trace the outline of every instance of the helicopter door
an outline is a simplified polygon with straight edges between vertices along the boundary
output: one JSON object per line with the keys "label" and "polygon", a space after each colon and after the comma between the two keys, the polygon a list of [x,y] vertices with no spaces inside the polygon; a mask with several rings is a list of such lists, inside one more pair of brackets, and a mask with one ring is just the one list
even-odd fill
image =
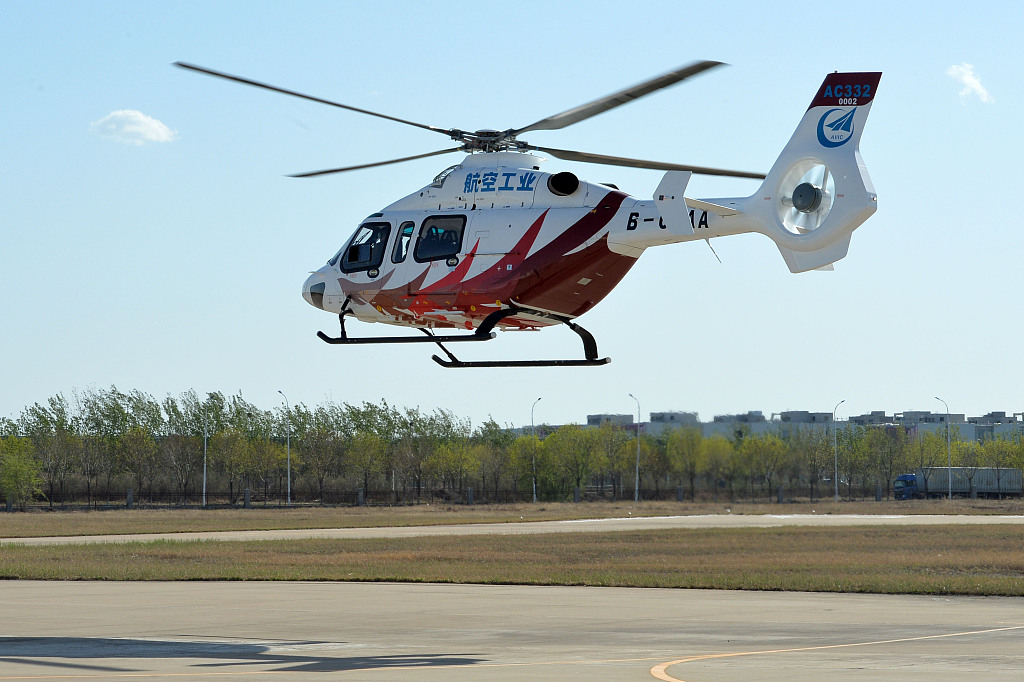
{"label": "helicopter door", "polygon": [[448,267],[453,268],[457,266],[459,261],[467,225],[467,216],[461,214],[430,216],[423,221],[414,250],[414,260],[419,263],[431,263],[433,268],[436,261],[444,261]]}
{"label": "helicopter door", "polygon": [[412,259],[416,265],[410,264],[410,271],[423,272],[425,276],[412,278],[420,289],[408,291],[410,295],[418,299],[431,301],[430,305],[444,309],[453,306],[461,284],[444,280],[455,271],[464,257],[465,243],[469,238],[469,217],[465,214],[428,215],[421,223],[412,250]]}

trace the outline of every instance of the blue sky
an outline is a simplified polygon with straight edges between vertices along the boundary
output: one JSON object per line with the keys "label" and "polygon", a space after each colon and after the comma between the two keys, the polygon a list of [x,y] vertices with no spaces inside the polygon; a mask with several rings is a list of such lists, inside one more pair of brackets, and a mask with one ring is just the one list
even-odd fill
{"label": "blue sky", "polygon": [[[3,96],[0,100],[0,415],[15,416],[28,404],[88,386],[140,389],[159,397],[188,390],[235,392],[266,409],[280,404],[280,389],[295,403],[379,401],[522,425],[535,398],[537,422],[581,422],[589,412],[635,413],[634,393],[643,411],[696,410],[704,420],[722,412],[828,410],[845,398],[839,418],[868,411],[942,410],[937,394],[956,412],[1022,411],[1022,237],[1014,189],[1020,157],[1020,6],[980,2],[950,5],[856,2],[839,15],[801,3],[516,3],[497,4],[286,2],[8,2],[0,10]],[[339,348],[320,343],[316,330],[336,331],[336,319],[300,299],[302,281],[336,251],[362,218],[424,185],[459,154],[324,178],[291,179],[289,173],[381,160],[444,148],[441,136],[172,68],[178,59],[432,125],[470,129],[519,127],[700,58],[727,61],[727,67],[561,131],[533,133],[535,145],[765,172],[785,144],[826,72],[837,70],[884,72],[860,149],[879,195],[879,212],[854,234],[849,256],[831,273],[790,274],[771,241],[756,235],[715,240],[721,264],[701,242],[650,249],[612,295],[580,320],[614,362],[602,368],[522,370],[444,370],[431,362],[429,347]],[[505,335],[466,357],[574,357],[579,340],[565,328]],[[661,173],[548,160],[544,170],[567,170],[648,198]],[[697,177],[687,191],[697,197],[747,195],[757,187],[752,181]]]}

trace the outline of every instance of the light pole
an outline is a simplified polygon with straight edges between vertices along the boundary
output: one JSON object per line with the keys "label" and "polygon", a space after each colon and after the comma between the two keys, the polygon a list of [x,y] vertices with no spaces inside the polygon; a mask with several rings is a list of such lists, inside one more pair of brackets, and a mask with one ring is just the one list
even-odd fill
{"label": "light pole", "polygon": [[[537,443],[536,440],[531,444],[532,464],[532,482],[533,502],[537,503],[536,468],[536,449]],[[542,398],[538,397],[534,402],[531,408],[531,429],[535,440],[536,438],[536,431],[534,419],[534,410],[536,405]]]}
{"label": "light pole", "polygon": [[835,497],[835,501],[839,502],[838,481],[838,460],[837,437],[836,416],[836,412],[839,406],[845,402],[845,398],[835,405],[833,412],[833,421],[832,425],[833,429],[834,453],[834,475]]}
{"label": "light pole", "polygon": [[630,392],[629,397],[633,398],[637,405],[637,450],[635,474],[635,490],[634,501],[639,502],[639,470],[640,448],[641,409],[639,400]]}
{"label": "light pole", "polygon": [[204,460],[203,481],[202,504],[204,508],[207,506],[207,445],[208,441],[207,408],[204,404],[204,437],[203,444]]}
{"label": "light pole", "polygon": [[948,405],[945,401],[937,396],[935,396],[935,399],[943,403],[946,408],[946,424],[947,446],[947,455],[948,459],[947,472],[948,498],[950,501],[952,496],[951,493],[952,487],[951,480],[952,476],[951,467],[951,455],[950,432],[950,417]]}
{"label": "light pole", "polygon": [[286,441],[287,473],[287,504],[289,507],[291,503],[290,484],[290,436],[291,432],[290,409],[289,401],[285,395],[280,389],[278,391],[284,399],[286,404],[287,418],[287,424],[288,428]]}

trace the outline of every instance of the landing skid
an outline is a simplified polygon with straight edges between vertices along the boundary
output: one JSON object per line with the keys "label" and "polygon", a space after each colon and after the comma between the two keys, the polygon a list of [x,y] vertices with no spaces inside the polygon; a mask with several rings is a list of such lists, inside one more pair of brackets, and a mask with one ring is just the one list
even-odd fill
{"label": "landing skid", "polygon": [[[583,342],[585,359],[569,360],[472,361],[461,361],[438,340],[437,344],[448,357],[447,361],[434,354],[431,358],[440,365],[447,368],[503,368],[526,367],[575,367],[604,365],[610,362],[610,358],[598,358],[597,345],[594,338],[587,330],[565,318],[558,317],[551,315],[544,315],[557,319],[578,335]],[[477,331],[487,328],[488,321],[495,318],[491,323],[492,328],[500,319],[528,311],[517,308],[509,308],[491,314]]]}
{"label": "landing skid", "polygon": [[[352,312],[348,310],[348,299],[339,314],[341,330],[340,337],[331,337],[320,330],[316,335],[326,343],[337,345],[434,343],[444,352],[448,360],[433,354],[432,359],[440,365],[447,368],[558,367],[600,366],[611,362],[610,358],[598,358],[596,340],[587,330],[563,317],[516,307],[505,308],[491,313],[473,333],[437,335],[427,328],[420,328],[425,337],[406,336],[398,337],[367,337],[353,338],[348,336],[345,327],[345,317]],[[444,343],[475,341],[486,341],[496,338],[494,327],[504,318],[525,313],[547,317],[564,324],[582,339],[585,359],[567,360],[466,361],[461,361],[445,347]]]}

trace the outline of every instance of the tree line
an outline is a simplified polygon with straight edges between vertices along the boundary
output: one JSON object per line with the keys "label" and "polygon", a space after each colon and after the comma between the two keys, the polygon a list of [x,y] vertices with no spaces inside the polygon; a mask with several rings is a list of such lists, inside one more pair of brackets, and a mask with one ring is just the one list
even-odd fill
{"label": "tree line", "polygon": [[[245,489],[259,502],[280,504],[289,493],[296,502],[328,504],[365,502],[406,503],[436,500],[468,501],[506,501],[559,500],[593,497],[631,500],[638,482],[645,500],[674,495],[679,488],[689,500],[775,500],[779,489],[812,499],[831,496],[837,463],[841,495],[849,500],[891,492],[892,482],[902,472],[946,466],[948,445],[944,431],[909,436],[904,428],[845,426],[835,431],[794,427],[778,433],[752,433],[742,424],[729,434],[705,437],[694,427],[640,435],[612,425],[540,427],[541,436],[522,434],[491,419],[474,428],[468,420],[440,407],[430,412],[378,403],[279,406],[266,411],[236,395],[184,393],[159,400],[139,390],[123,392],[113,387],[56,395],[25,408],[15,420],[0,418],[0,494],[13,505],[121,504],[128,489],[140,501],[199,504],[205,475],[209,503],[237,505]],[[1024,444],[1020,436],[977,442],[961,441],[955,427],[950,435],[953,466],[1024,468]]]}

